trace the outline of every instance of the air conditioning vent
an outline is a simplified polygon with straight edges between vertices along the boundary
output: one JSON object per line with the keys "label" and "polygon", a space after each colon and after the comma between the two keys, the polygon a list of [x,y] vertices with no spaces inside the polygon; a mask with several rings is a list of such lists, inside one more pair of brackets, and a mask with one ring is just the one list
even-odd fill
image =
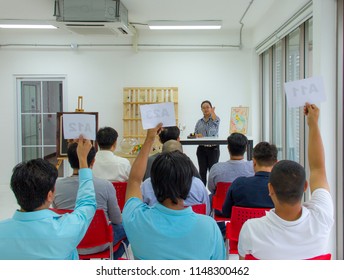
{"label": "air conditioning vent", "polygon": [[128,11],[124,5],[118,0],[55,0],[55,13],[57,26],[68,30],[76,34],[89,35],[112,35],[114,34],[128,36],[135,34],[135,30],[128,22]]}

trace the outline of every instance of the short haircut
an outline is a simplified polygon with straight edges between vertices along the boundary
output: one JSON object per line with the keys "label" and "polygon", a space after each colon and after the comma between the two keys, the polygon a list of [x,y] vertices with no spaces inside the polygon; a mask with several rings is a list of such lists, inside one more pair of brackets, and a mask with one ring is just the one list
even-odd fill
{"label": "short haircut", "polygon": [[207,103],[211,106],[209,107],[212,107],[212,105],[210,101],[208,100],[204,100],[201,104],[201,109],[203,105],[203,104]]}
{"label": "short haircut", "polygon": [[192,162],[187,156],[179,151],[172,151],[174,152],[162,153],[154,160],[152,165],[151,172],[151,180],[154,192],[157,200],[161,203],[167,199],[171,199],[174,204],[178,204],[178,199],[186,199],[189,193],[191,186],[193,174]]}
{"label": "short haircut", "polygon": [[230,154],[234,156],[241,156],[245,154],[247,145],[248,144],[248,140],[246,136],[240,133],[232,133],[227,139],[228,147]]}
{"label": "short haircut", "polygon": [[104,127],[99,129],[96,135],[96,140],[101,150],[102,149],[109,150],[113,144],[117,141],[118,135],[117,131],[114,129],[110,127]]}
{"label": "short haircut", "polygon": [[159,136],[161,143],[163,144],[169,140],[176,140],[179,138],[180,134],[180,129],[176,126],[173,126],[169,127],[164,127],[160,133]]}
{"label": "short haircut", "polygon": [[42,159],[34,159],[29,161],[20,163],[13,168],[13,173],[11,177],[10,185],[13,192],[17,200],[17,202],[24,211],[30,212],[42,206],[45,202],[47,198],[49,191],[54,191],[55,183],[58,176],[58,172],[55,166],[46,160]]}
{"label": "short haircut", "polygon": [[[70,144],[67,151],[68,160],[70,164],[70,166],[74,169],[79,169],[79,161],[77,153],[77,147],[78,143],[75,142],[75,143]],[[87,158],[87,162],[89,168],[92,162],[95,157],[96,153],[94,146],[92,146],[89,152]]]}
{"label": "short haircut", "polygon": [[264,166],[272,166],[277,162],[277,158],[278,152],[276,146],[267,142],[260,142],[254,147],[253,152],[253,157],[257,162],[259,165]]}
{"label": "short haircut", "polygon": [[169,140],[165,142],[162,147],[162,152],[171,152],[176,150],[180,150],[178,151],[183,152],[182,144],[179,141],[175,140]]}
{"label": "short haircut", "polygon": [[306,181],[306,177],[304,168],[298,163],[290,160],[281,160],[274,165],[271,172],[269,181],[271,184],[276,194],[277,199],[281,202],[293,205],[301,201],[304,191],[304,186]]}

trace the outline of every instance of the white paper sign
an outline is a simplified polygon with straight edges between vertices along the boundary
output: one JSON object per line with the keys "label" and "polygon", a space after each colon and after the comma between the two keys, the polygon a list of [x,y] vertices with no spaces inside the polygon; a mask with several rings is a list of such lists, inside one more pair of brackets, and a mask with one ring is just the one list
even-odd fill
{"label": "white paper sign", "polygon": [[162,103],[145,105],[141,105],[140,108],[143,129],[148,129],[156,127],[156,125],[160,123],[160,122],[163,123],[163,127],[176,126],[175,114],[174,109],[174,103],[170,102],[166,103]]}
{"label": "white paper sign", "polygon": [[63,128],[64,138],[67,139],[77,139],[82,134],[85,139],[94,140],[95,140],[96,134],[96,120],[95,115],[87,114],[63,114]]}
{"label": "white paper sign", "polygon": [[285,83],[285,91],[287,99],[287,103],[289,108],[295,107],[299,107],[304,106],[306,102],[313,104],[313,103],[317,103],[326,101],[326,98],[324,89],[324,85],[322,77],[314,77],[301,80],[293,81]]}

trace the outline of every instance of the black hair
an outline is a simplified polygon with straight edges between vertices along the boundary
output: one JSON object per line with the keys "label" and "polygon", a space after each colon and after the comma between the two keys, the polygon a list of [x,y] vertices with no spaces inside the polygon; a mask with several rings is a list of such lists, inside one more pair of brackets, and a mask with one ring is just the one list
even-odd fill
{"label": "black hair", "polygon": [[306,180],[305,170],[299,163],[289,160],[281,160],[274,165],[271,172],[269,181],[271,184],[276,194],[277,199],[281,202],[293,205],[301,201],[304,192],[304,188]]}
{"label": "black hair", "polygon": [[277,162],[277,158],[278,152],[276,146],[267,142],[260,142],[254,147],[253,152],[253,157],[257,162],[259,165],[264,166],[272,166]]}
{"label": "black hair", "polygon": [[247,145],[248,144],[248,140],[246,136],[240,133],[235,132],[235,133],[230,134],[230,135],[227,139],[228,147],[229,151],[232,156],[241,156],[245,154]]}
{"label": "black hair", "polygon": [[[79,161],[77,153],[77,147],[78,143],[74,142],[68,146],[67,154],[70,165],[73,169],[79,169]],[[92,162],[95,157],[96,153],[94,146],[92,146],[87,156],[87,163],[89,168]]]}
{"label": "black hair", "polygon": [[17,200],[17,202],[24,211],[30,212],[42,206],[45,202],[47,198],[49,191],[54,191],[55,183],[58,176],[58,172],[55,166],[48,161],[40,158],[20,163],[13,168],[13,173],[11,177],[10,185],[13,192]]}
{"label": "black hair", "polygon": [[114,129],[110,127],[104,127],[99,129],[96,135],[96,141],[97,141],[100,148],[101,149],[109,150],[113,144],[117,141],[118,135],[117,131]]}
{"label": "black hair", "polygon": [[176,140],[179,138],[180,134],[180,129],[176,126],[172,126],[170,127],[164,127],[160,133],[159,136],[161,143],[163,144],[168,141],[171,140]]}
{"label": "black hair", "polygon": [[209,100],[205,100],[201,103],[201,107],[202,109],[202,105],[206,103],[207,103],[211,106],[209,107],[212,107],[212,105],[210,101]]}
{"label": "black hair", "polygon": [[192,179],[194,171],[192,167],[192,163],[190,159],[184,154],[179,151],[171,151],[173,152],[162,153],[155,159],[152,165],[151,172],[151,180],[154,192],[157,200],[161,203],[167,199],[171,199],[174,204],[178,204],[178,199],[186,199],[189,193],[191,187]]}

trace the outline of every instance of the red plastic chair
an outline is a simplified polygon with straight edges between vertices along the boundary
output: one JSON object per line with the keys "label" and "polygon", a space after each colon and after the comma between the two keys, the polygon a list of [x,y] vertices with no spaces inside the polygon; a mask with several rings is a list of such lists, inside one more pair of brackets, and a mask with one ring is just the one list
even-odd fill
{"label": "red plastic chair", "polygon": [[116,190],[116,195],[119,207],[122,213],[125,203],[125,198],[127,186],[127,182],[121,182],[113,181],[112,183]]}
{"label": "red plastic chair", "polygon": [[[304,260],[331,260],[331,255],[330,253],[328,254],[320,255],[312,258],[306,259]],[[249,254],[247,255],[245,255],[245,260],[260,260],[256,258],[253,255]]]}
{"label": "red plastic chair", "polygon": [[[197,213],[198,214],[202,214],[206,215],[206,204],[194,204],[196,205],[191,205],[193,212]],[[188,207],[190,206],[185,206],[185,208]]]}
{"label": "red plastic chair", "polygon": [[[113,259],[113,252],[118,250],[118,249],[122,243],[122,240],[115,244],[113,244],[113,231],[111,223],[110,224],[108,220],[103,209],[97,209],[93,218],[89,226],[85,235],[78,245],[76,249],[88,249],[93,248],[99,246],[108,245],[108,249],[101,252],[89,254],[79,254],[79,259],[83,260],[88,259]],[[71,213],[74,210],[61,209],[57,209],[49,208],[53,211],[59,214]],[[123,243],[125,247],[125,252],[128,257],[126,245]]]}
{"label": "red plastic chair", "polygon": [[237,249],[239,234],[241,229],[243,225],[248,219],[257,218],[265,216],[267,211],[270,211],[270,208],[252,208],[233,206],[232,209],[231,218],[230,223],[226,223],[226,248],[227,246],[226,254],[238,254],[238,249]]}
{"label": "red plastic chair", "polygon": [[216,189],[215,193],[212,197],[212,201],[213,217],[217,222],[224,221],[228,221],[231,219],[225,217],[219,216],[215,214],[215,210],[221,211],[222,213],[222,207],[224,203],[226,196],[226,194],[231,184],[231,182],[218,182],[216,185]]}
{"label": "red plastic chair", "polygon": [[62,209],[52,208],[48,208],[58,214],[62,215],[64,214],[73,212],[73,210],[67,209]]}

